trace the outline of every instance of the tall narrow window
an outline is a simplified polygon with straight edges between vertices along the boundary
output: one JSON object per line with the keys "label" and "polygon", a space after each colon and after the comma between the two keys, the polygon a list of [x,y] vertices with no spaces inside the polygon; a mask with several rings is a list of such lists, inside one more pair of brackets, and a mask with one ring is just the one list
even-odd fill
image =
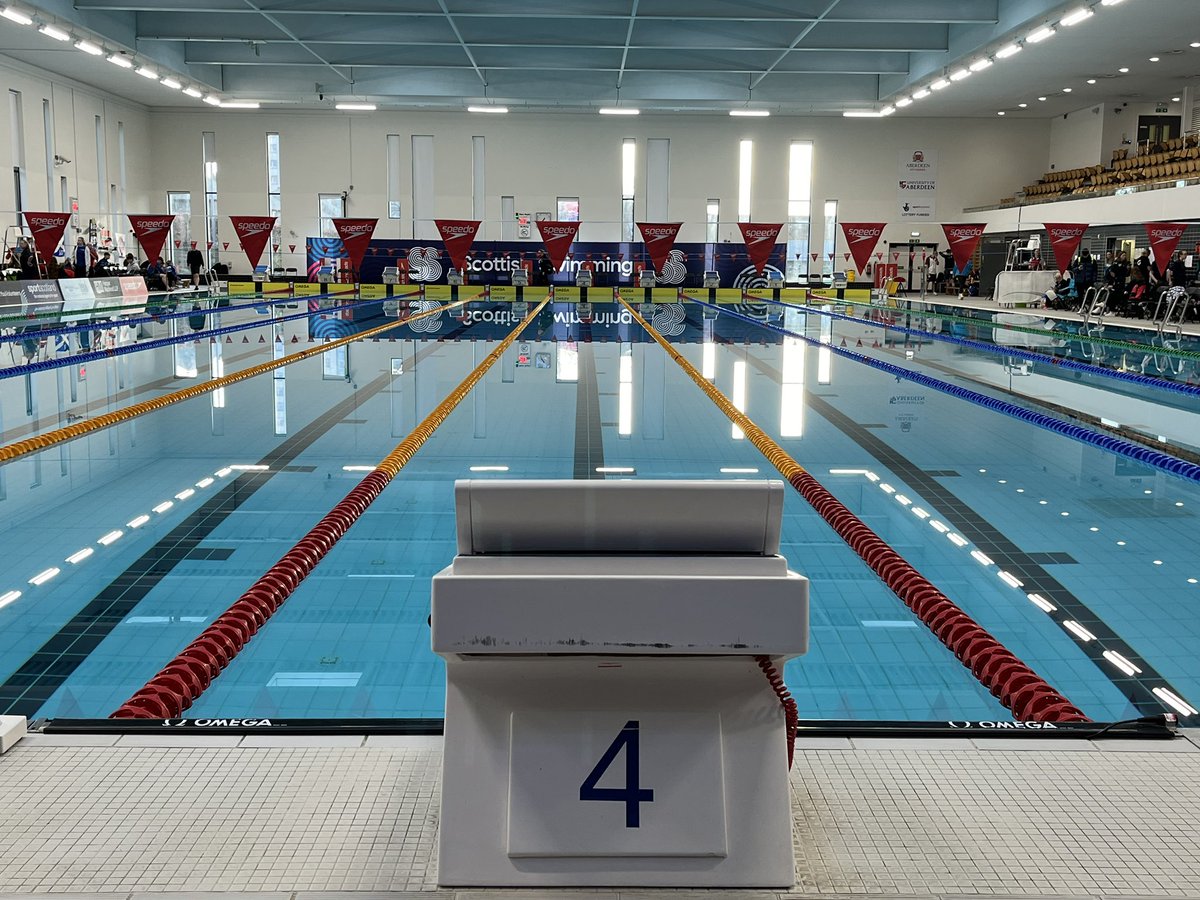
{"label": "tall narrow window", "polygon": [[[118,174],[117,194],[118,202],[112,210],[114,217],[119,213],[121,217],[120,221],[124,223],[127,210],[127,179],[125,133],[124,122],[118,121],[117,128]],[[118,230],[114,226],[114,231]]]}
{"label": "tall narrow window", "polygon": [[484,136],[472,136],[472,217],[478,220],[484,220],[485,214],[486,140]]}
{"label": "tall narrow window", "polygon": [[414,239],[435,239],[438,234],[434,224],[435,208],[434,171],[435,167],[434,146],[434,138],[430,135],[413,135],[411,139],[412,155],[413,233]]}
{"label": "tall narrow window", "polygon": [[572,221],[576,222],[580,221],[580,202],[578,197],[558,197],[556,200],[556,219],[559,221]]}
{"label": "tall narrow window", "polygon": [[838,225],[838,200],[826,200],[824,204],[824,221],[822,271],[823,275],[827,273],[831,279],[835,266],[836,233]]}
{"label": "tall narrow window", "polygon": [[27,197],[25,181],[26,177],[25,160],[25,144],[21,92],[9,90],[9,100],[11,155],[13,167],[14,198],[18,224],[23,224],[20,212],[25,208]]}
{"label": "tall narrow window", "polygon": [[621,166],[622,174],[621,241],[634,241],[635,194],[636,176],[636,138],[625,138],[622,143]]}
{"label": "tall narrow window", "polygon": [[387,173],[387,185],[388,219],[401,219],[400,167],[401,163],[401,143],[399,134],[387,134],[386,139]]}
{"label": "tall narrow window", "polygon": [[670,156],[670,138],[649,138],[646,142],[645,164],[644,215],[645,219],[656,222],[667,221],[669,217]]}
{"label": "tall narrow window", "polygon": [[49,99],[43,99],[42,103],[45,153],[46,165],[47,209],[53,211],[56,203],[54,175],[56,149],[55,144],[51,104]]}
{"label": "tall narrow window", "polygon": [[[108,182],[107,173],[107,162],[105,128],[103,117],[98,115],[94,117],[96,157],[97,163],[97,211],[103,215],[107,210],[106,186]],[[99,224],[104,227],[103,220]]]}
{"label": "tall narrow window", "polygon": [[716,198],[709,198],[706,204],[706,242],[716,244],[719,240],[720,200]]}
{"label": "tall narrow window", "polygon": [[752,162],[753,156],[753,140],[741,140],[739,146],[738,195],[738,222],[747,222],[751,220]]}
{"label": "tall narrow window", "polygon": [[267,204],[267,214],[277,217],[271,239],[271,269],[282,268],[281,184],[280,171],[280,138],[278,133],[267,133],[266,138]]}
{"label": "tall narrow window", "polygon": [[813,143],[797,141],[791,143],[789,155],[788,224],[786,270],[785,277],[790,282],[797,282],[807,277],[811,213],[811,192],[813,153]]}
{"label": "tall narrow window", "polygon": [[220,260],[218,204],[218,167],[215,140],[215,132],[202,132],[202,153],[205,197],[205,237],[210,249],[210,265]]}
{"label": "tall narrow window", "polygon": [[191,222],[191,192],[167,192],[168,210],[175,217],[172,223],[170,251],[173,263],[180,272],[184,271],[187,253],[190,248],[192,239]]}
{"label": "tall narrow window", "polygon": [[501,196],[501,239],[505,241],[515,241],[518,237],[515,206],[515,196]]}
{"label": "tall narrow window", "polygon": [[338,238],[338,233],[331,219],[335,218],[345,217],[345,199],[343,194],[323,194],[318,194],[319,202],[319,213],[321,236],[325,238]]}

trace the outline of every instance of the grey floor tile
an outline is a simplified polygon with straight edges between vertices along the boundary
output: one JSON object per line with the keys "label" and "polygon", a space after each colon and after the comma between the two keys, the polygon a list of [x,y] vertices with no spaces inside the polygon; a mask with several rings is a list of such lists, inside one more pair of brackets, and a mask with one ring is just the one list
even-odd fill
{"label": "grey floor tile", "polygon": [[371,735],[366,738],[365,746],[369,748],[382,748],[429,751],[441,752],[444,744],[444,738],[439,735]]}
{"label": "grey floor tile", "polygon": [[363,746],[365,738],[361,735],[261,735],[249,734],[241,739],[240,746],[244,748],[271,748],[280,747],[303,748],[357,748]]}
{"label": "grey floor tile", "polygon": [[945,739],[927,738],[888,738],[856,737],[851,739],[855,750],[925,751],[972,751],[976,749],[970,740],[949,738]]}
{"label": "grey floor tile", "polygon": [[219,735],[197,734],[188,732],[175,734],[132,734],[122,735],[117,742],[116,746],[124,748],[188,748],[201,749],[205,748],[234,747],[238,745],[240,739],[238,735]]}
{"label": "grey floor tile", "polygon": [[1048,752],[1060,752],[1064,753],[1089,752],[1099,749],[1094,743],[1086,740],[1063,738],[977,738],[972,741],[978,749],[985,751]]}
{"label": "grey floor tile", "polygon": [[1116,751],[1125,752],[1200,752],[1200,745],[1184,739],[1164,740],[1106,739],[1102,738],[1091,743],[1098,749],[1108,752]]}
{"label": "grey floor tile", "polygon": [[52,734],[30,733],[25,738],[26,746],[39,747],[110,747],[116,745],[120,736],[115,734]]}

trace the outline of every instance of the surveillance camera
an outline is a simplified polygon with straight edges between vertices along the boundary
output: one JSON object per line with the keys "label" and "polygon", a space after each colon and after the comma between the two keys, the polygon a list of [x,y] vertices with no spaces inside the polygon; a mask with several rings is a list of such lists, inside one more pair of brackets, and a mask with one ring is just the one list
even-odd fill
{"label": "surveillance camera", "polygon": [[318,94],[319,100],[323,101],[324,100],[324,96],[323,92]]}

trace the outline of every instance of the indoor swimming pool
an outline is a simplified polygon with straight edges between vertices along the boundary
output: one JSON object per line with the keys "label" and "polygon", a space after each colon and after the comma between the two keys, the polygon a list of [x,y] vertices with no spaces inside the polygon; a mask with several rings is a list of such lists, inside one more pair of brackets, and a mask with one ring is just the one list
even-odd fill
{"label": "indoor swimming pool", "polygon": [[[676,344],[682,355],[814,477],[985,629],[1094,720],[1108,722],[1188,708],[1200,701],[1200,489],[1195,482],[834,353],[841,341],[881,361],[1020,405],[1005,355],[880,342],[878,329],[790,309],[776,319],[813,344],[723,313],[707,320],[690,305],[686,314],[705,339]],[[0,576],[0,710],[36,718],[106,718],[228,607],[437,406],[510,329],[480,315],[463,321],[445,315],[321,354],[0,466],[5,565]],[[429,646],[429,581],[455,554],[453,483],[464,478],[778,479],[776,470],[635,321],[599,336],[568,312],[527,328],[342,539],[187,712],[192,717],[441,718],[444,708],[444,668]],[[802,719],[1003,721],[1011,715],[794,490],[787,488],[782,553],[811,583],[811,650],[785,670]],[[142,351],[0,380],[0,425],[4,444],[80,421],[313,346],[304,318],[280,325],[283,341],[274,343],[271,322],[251,312],[254,328],[206,342]],[[1152,389],[1111,391],[1126,424],[1150,428],[1163,409]],[[1056,379],[1055,407],[1105,407],[1105,379],[1089,375],[1078,385]],[[1167,416],[1186,435],[1200,404],[1172,395]]]}

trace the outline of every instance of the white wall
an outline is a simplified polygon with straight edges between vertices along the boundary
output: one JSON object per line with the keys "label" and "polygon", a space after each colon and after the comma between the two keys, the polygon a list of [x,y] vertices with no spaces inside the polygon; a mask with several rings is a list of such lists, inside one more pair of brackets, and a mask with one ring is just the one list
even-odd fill
{"label": "white wall", "polygon": [[[1174,103],[1165,98],[1160,102],[1109,104],[1105,110],[1100,162],[1107,166],[1111,165],[1113,151],[1122,147],[1127,148],[1132,156],[1135,151],[1134,143],[1137,139],[1138,117],[1144,115],[1170,115],[1183,117],[1182,128],[1186,131],[1189,126],[1182,102]],[[1168,113],[1157,113],[1156,108],[1163,105],[1168,109]]]}
{"label": "white wall", "polygon": [[1117,196],[1104,196],[981,211],[964,215],[964,221],[988,223],[988,232],[1040,229],[1045,222],[1087,223],[1097,225],[1183,220],[1194,219],[1200,203],[1200,185],[1190,185]]}
{"label": "white wall", "polygon": [[[400,185],[403,216],[412,215],[410,136],[424,133],[435,137],[435,197],[438,217],[471,217],[471,136],[486,136],[486,240],[499,240],[500,196],[513,195],[519,212],[554,212],[556,196],[580,196],[583,240],[616,240],[619,234],[621,180],[619,147],[626,136],[639,140],[636,219],[644,218],[646,138],[670,138],[669,219],[686,222],[681,241],[704,241],[705,204],[709,197],[721,200],[722,238],[736,239],[738,141],[755,140],[752,218],[758,221],[786,220],[788,146],[793,139],[814,141],[813,247],[822,239],[820,213],[824,199],[839,199],[841,221],[894,221],[883,240],[905,240],[913,227],[941,235],[934,223],[898,223],[897,180],[898,152],[907,146],[935,150],[939,157],[939,219],[960,220],[963,207],[993,203],[1043,172],[1050,129],[1045,121],[1024,122],[930,119],[849,120],[829,117],[740,120],[710,116],[643,116],[633,119],[575,115],[410,113],[344,114],[206,110],[154,114],[154,210],[164,210],[167,190],[190,190],[196,211],[202,198],[201,133],[216,133],[221,216],[266,213],[265,133],[280,133],[283,243],[297,243],[295,255],[285,254],[285,265],[302,266],[304,237],[317,234],[317,193],[352,189],[348,215],[380,217],[378,237],[411,237],[412,222],[387,219],[386,134],[400,134],[402,151]],[[244,257],[230,252],[236,271],[246,271]],[[193,236],[203,235],[202,223],[195,222]]]}
{"label": "white wall", "polygon": [[[149,110],[126,101],[116,101],[98,91],[0,57],[0,127],[4,137],[0,141],[0,215],[5,224],[16,224],[16,205],[9,114],[9,90],[21,93],[27,191],[24,207],[29,210],[62,210],[59,177],[66,176],[70,195],[79,198],[82,227],[86,227],[88,219],[102,212],[109,213],[110,184],[125,189],[126,211],[145,211],[151,204],[152,169]],[[48,163],[43,115],[43,100],[50,100],[53,126],[53,152],[72,161],[58,166]],[[95,116],[102,118],[107,172],[98,173]],[[122,185],[119,168],[118,123],[124,124],[126,176]],[[51,172],[53,188],[47,191],[47,167]],[[101,210],[101,190],[105,201]]]}
{"label": "white wall", "polygon": [[1048,169],[1060,171],[1106,163],[1112,154],[1102,159],[1103,135],[1106,111],[1103,103],[1077,110],[1050,120],[1050,148]]}

